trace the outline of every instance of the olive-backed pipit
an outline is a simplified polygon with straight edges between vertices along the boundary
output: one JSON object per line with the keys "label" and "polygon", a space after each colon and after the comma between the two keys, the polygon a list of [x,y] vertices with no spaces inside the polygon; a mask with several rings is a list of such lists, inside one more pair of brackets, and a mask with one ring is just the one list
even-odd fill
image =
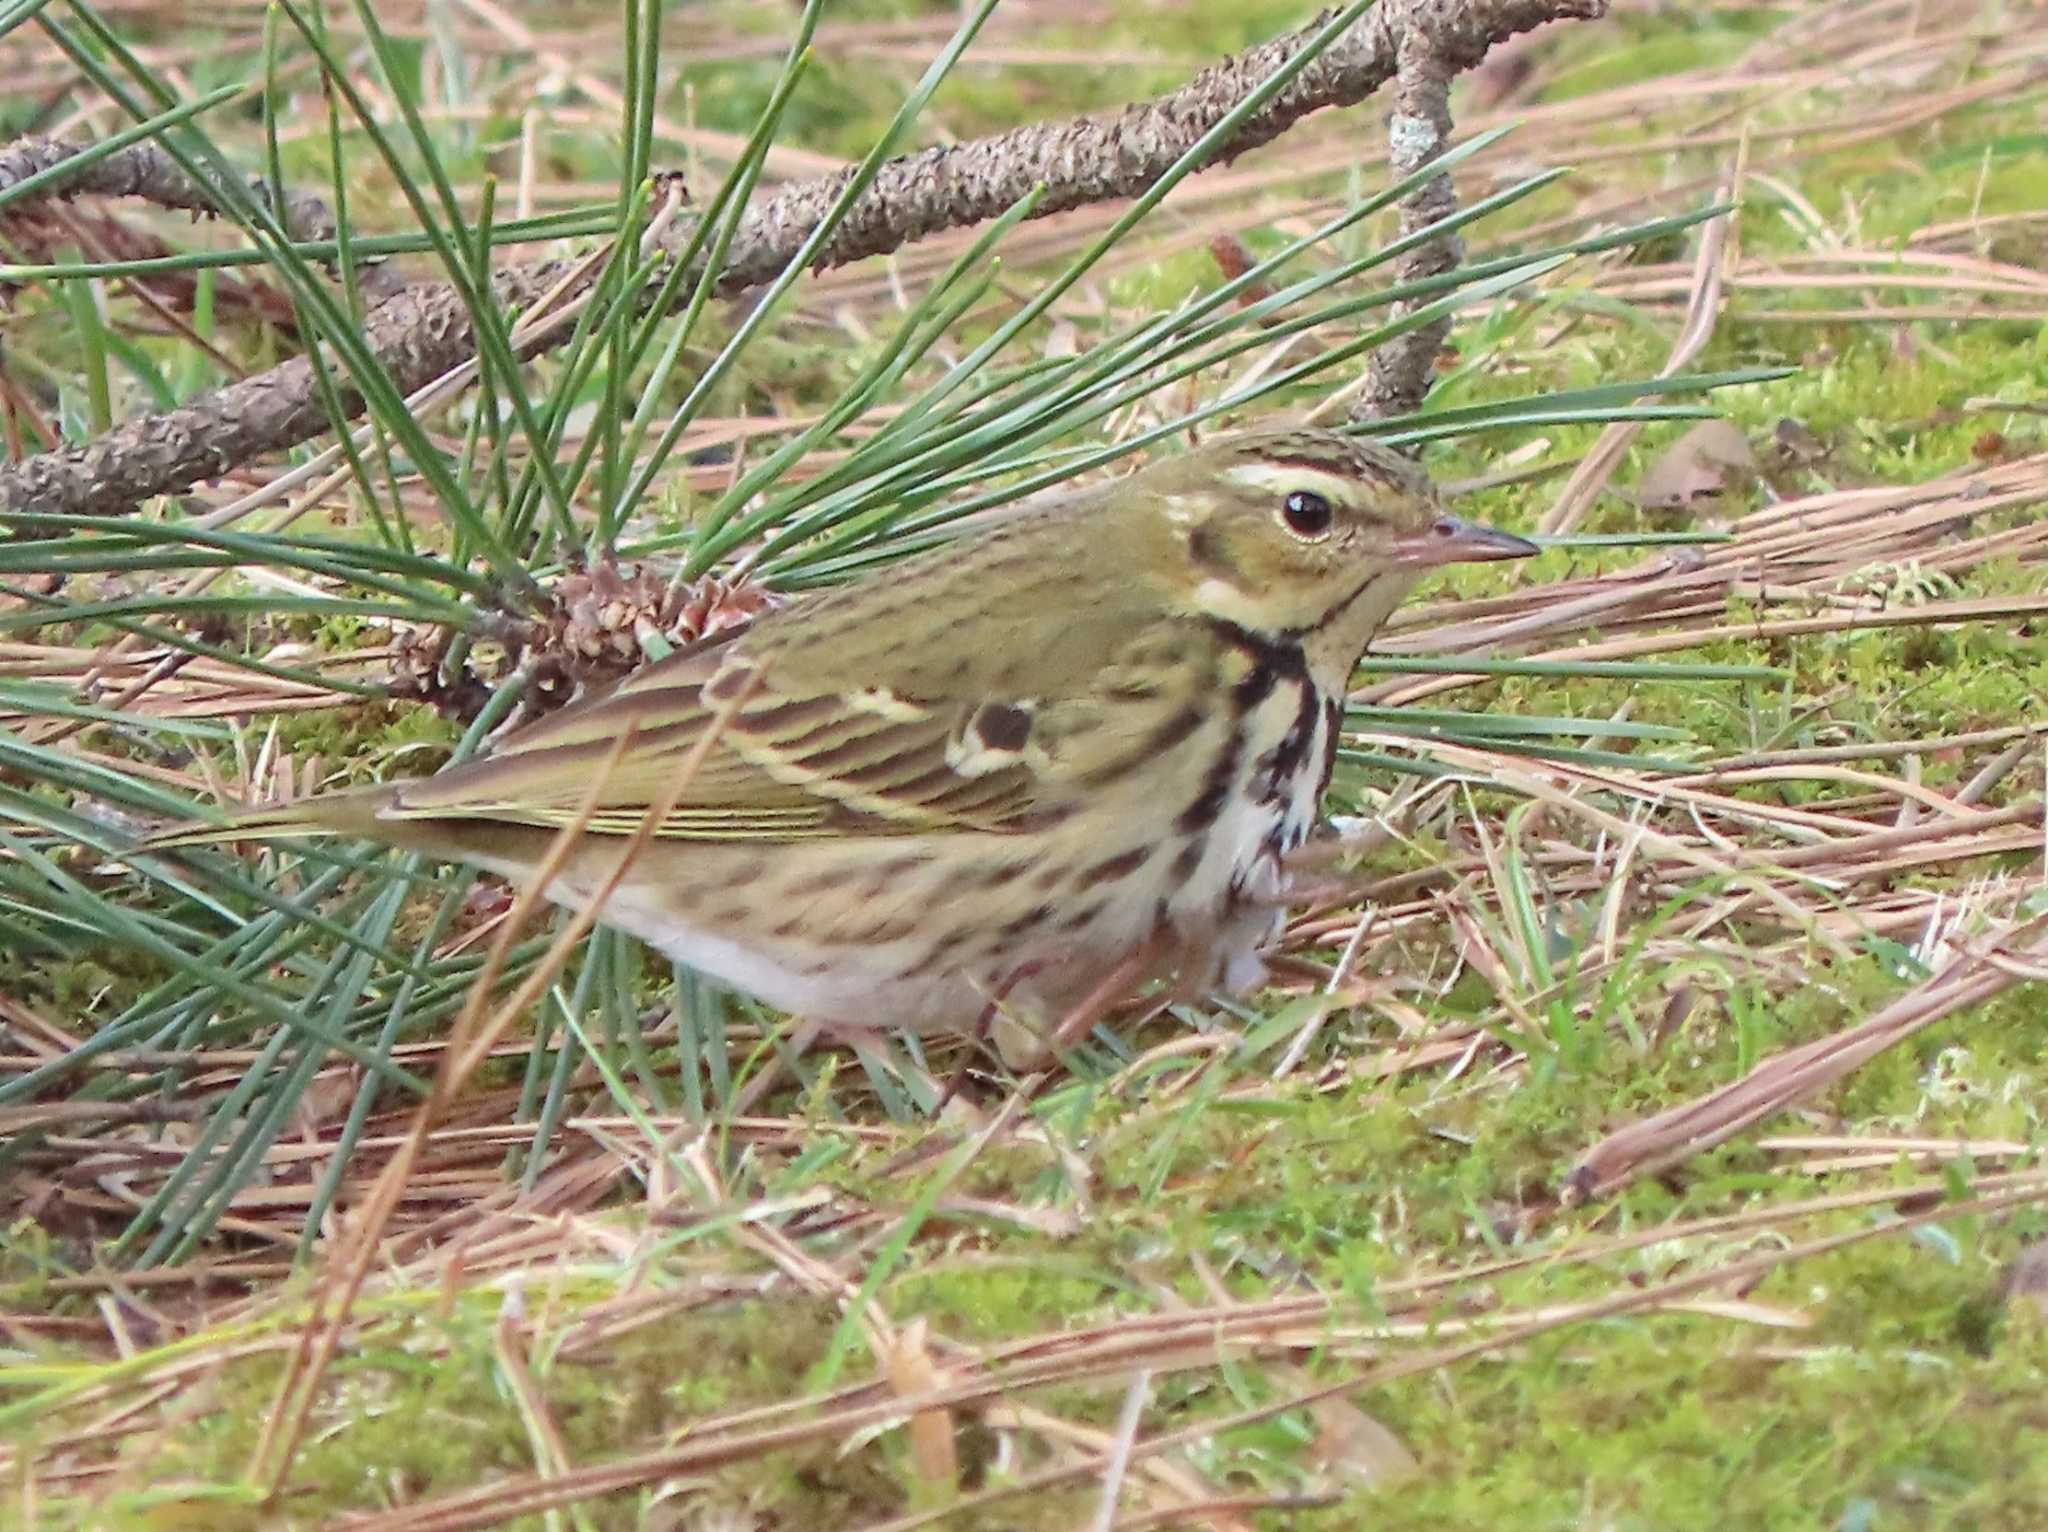
{"label": "olive-backed pipit", "polygon": [[329,795],[156,843],[330,832],[364,837],[519,878],[532,872],[627,735],[596,791],[596,810],[547,892],[561,903],[585,903],[616,866],[619,848],[694,754],[696,769],[600,913],[675,959],[821,1024],[927,1031],[974,1027],[992,1001],[1052,1021],[1140,950],[1161,954],[1187,985],[1241,990],[1264,974],[1257,953],[1281,917],[1281,860],[1307,836],[1332,770],[1347,683],[1376,629],[1428,569],[1450,562],[1528,556],[1533,544],[1450,517],[1413,464],[1366,441],[1309,429],[1227,436],[1103,486],[1028,510],[934,552],[696,644],[506,738],[489,756],[430,778]]}

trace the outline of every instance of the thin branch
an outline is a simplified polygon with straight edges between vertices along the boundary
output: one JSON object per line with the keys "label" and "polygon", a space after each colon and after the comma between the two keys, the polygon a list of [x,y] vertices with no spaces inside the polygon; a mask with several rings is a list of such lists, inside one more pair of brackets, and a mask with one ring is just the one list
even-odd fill
{"label": "thin branch", "polygon": [[[1449,146],[1453,129],[1448,88],[1459,67],[1434,51],[1432,38],[1419,27],[1403,35],[1397,69],[1394,110],[1387,124],[1391,173],[1404,178],[1441,156]],[[1418,410],[1430,386],[1437,358],[1451,327],[1449,313],[1396,339],[1372,354],[1356,419],[1381,419]],[[1406,239],[1455,214],[1458,200],[1449,173],[1428,180],[1403,199],[1400,208],[1400,234]],[[1441,275],[1454,269],[1463,258],[1463,241],[1456,233],[1448,233],[1421,244],[1396,260],[1395,278],[1404,283]],[[1397,318],[1416,304],[1404,301],[1389,317]]]}
{"label": "thin branch", "polygon": [[[820,270],[893,250],[944,230],[971,226],[998,216],[1038,185],[1046,188],[1034,218],[1133,194],[1146,187],[1317,31],[1327,13],[1308,26],[1211,67],[1168,96],[1113,112],[1033,126],[901,157],[886,166],[816,263]],[[109,517],[325,433],[331,426],[308,361],[301,357],[177,408],[128,421],[90,444],[0,467],[0,513],[28,510]],[[1219,165],[1278,137],[1310,112],[1361,102],[1394,75],[1404,48],[1419,50],[1445,72],[1471,68],[1499,41],[1553,20],[1601,17],[1609,0],[1385,0],[1246,123],[1213,162]],[[369,316],[364,337],[400,392],[410,392],[472,357],[475,346],[470,317],[457,291],[445,284],[422,284],[397,294]],[[751,206],[729,254],[718,288],[728,295],[760,284],[784,269],[852,171],[786,187]],[[495,299],[509,309],[523,307],[563,274],[561,262],[507,268],[494,280]],[[344,388],[340,405],[352,419],[364,409],[359,395]],[[567,337],[544,337],[536,350]]]}
{"label": "thin branch", "polygon": [[[108,197],[133,197],[167,209],[217,216],[225,214],[224,199],[213,189],[194,180],[159,144],[145,142],[126,146],[75,167],[75,171],[56,178],[13,205],[16,211],[46,197],[70,198],[87,194]],[[0,150],[0,193],[88,153],[91,146],[48,137],[24,137]],[[305,194],[286,194],[280,199],[283,225],[294,240],[312,242],[332,239],[335,233],[334,217],[324,200]],[[249,193],[261,203],[272,204],[272,188],[264,178],[249,177]]]}

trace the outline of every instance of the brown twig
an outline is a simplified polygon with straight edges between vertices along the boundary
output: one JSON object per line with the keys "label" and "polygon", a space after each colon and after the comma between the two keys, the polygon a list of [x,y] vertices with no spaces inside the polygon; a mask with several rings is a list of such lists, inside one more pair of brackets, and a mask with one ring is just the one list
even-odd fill
{"label": "brown twig", "polygon": [[[1448,92],[1455,69],[1432,49],[1430,35],[1417,27],[1403,32],[1399,48],[1394,109],[1388,124],[1389,159],[1393,172],[1404,179],[1442,155],[1449,147],[1453,127]],[[1379,419],[1416,410],[1429,389],[1437,357],[1450,330],[1451,316],[1447,314],[1399,337],[1373,352],[1354,419]],[[1448,172],[1428,180],[1401,201],[1400,236],[1409,240],[1457,211],[1456,192]],[[1396,259],[1396,280],[1406,283],[1441,275],[1453,269],[1463,257],[1463,240],[1453,232],[1424,241]],[[1419,303],[1407,301],[1397,305],[1389,318],[1396,321]]]}
{"label": "brown twig", "polygon": [[[157,143],[145,142],[129,145],[91,161],[80,163],[13,206],[16,211],[42,198],[90,195],[139,199],[164,208],[213,216],[226,216],[233,202],[223,188],[196,181]],[[30,177],[60,167],[87,153],[91,146],[53,138],[32,136],[19,139],[0,150],[0,192],[18,185]],[[270,183],[261,177],[249,177],[246,192],[258,202],[278,208],[285,231],[293,240],[307,242],[331,239],[337,230],[333,216],[324,200],[300,193],[274,198]]]}
{"label": "brown twig", "polygon": [[[1204,70],[1177,92],[1124,110],[1024,128],[906,155],[886,164],[814,264],[828,269],[998,216],[1036,188],[1043,188],[1035,218],[1141,192],[1303,46],[1327,18]],[[0,510],[112,516],[326,432],[332,423],[309,360],[299,357],[174,409],[128,421],[91,443],[0,467]],[[1394,75],[1403,47],[1419,48],[1447,73],[1470,68],[1496,43],[1552,20],[1602,16],[1609,0],[1385,0],[1240,126],[1210,164],[1219,165],[1276,138],[1314,111],[1361,102]],[[456,288],[435,282],[402,290],[367,318],[362,339],[404,394],[470,359],[476,347],[470,316]],[[781,273],[839,195],[852,171],[783,187],[748,208],[717,287],[731,295]],[[506,268],[494,280],[495,302],[521,309],[562,275],[560,262]],[[339,406],[352,419],[365,408],[357,391],[343,387]],[[529,355],[566,340],[566,330],[537,340]],[[645,292],[650,298],[666,274],[658,273]]]}

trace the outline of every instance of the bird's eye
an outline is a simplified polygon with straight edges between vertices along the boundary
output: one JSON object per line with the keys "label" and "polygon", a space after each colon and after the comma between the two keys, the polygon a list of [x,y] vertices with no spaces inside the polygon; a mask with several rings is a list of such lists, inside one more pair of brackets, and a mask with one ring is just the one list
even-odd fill
{"label": "bird's eye", "polygon": [[1287,495],[1282,508],[1282,517],[1287,528],[1297,536],[1307,539],[1318,538],[1328,534],[1333,521],[1334,511],[1328,499],[1314,491],[1298,490]]}

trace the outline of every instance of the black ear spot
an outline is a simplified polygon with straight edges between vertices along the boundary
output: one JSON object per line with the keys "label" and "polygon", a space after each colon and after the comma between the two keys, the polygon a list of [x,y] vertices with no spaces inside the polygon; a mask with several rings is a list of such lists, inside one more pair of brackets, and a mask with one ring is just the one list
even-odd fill
{"label": "black ear spot", "polygon": [[982,706],[975,715],[973,725],[975,734],[986,748],[1013,753],[1023,749],[1030,736],[1032,720],[1030,712],[1022,708],[1003,703],[989,703]]}
{"label": "black ear spot", "polygon": [[1328,533],[1334,521],[1334,510],[1327,498],[1313,491],[1297,490],[1288,494],[1282,505],[1282,519],[1289,530],[1297,536],[1304,538],[1318,538]]}

